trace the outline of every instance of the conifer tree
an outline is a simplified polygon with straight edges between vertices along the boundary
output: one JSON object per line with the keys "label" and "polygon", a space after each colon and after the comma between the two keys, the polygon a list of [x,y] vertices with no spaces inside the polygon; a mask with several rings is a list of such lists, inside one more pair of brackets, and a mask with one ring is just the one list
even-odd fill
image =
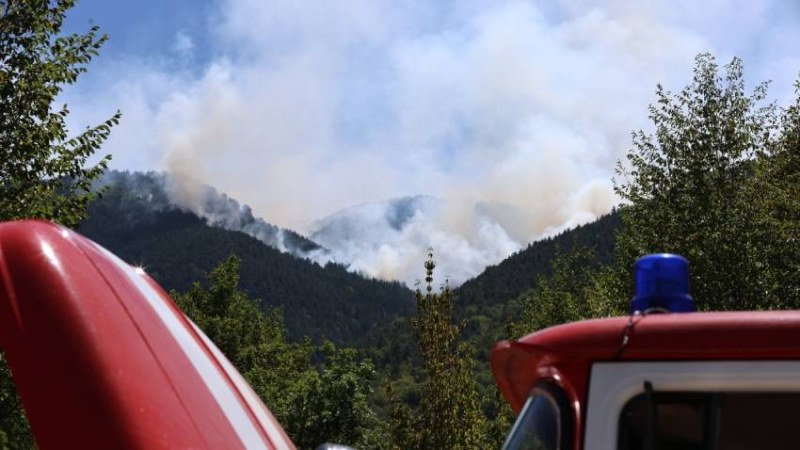
{"label": "conifer tree", "polygon": [[[425,265],[425,293],[417,289],[416,294],[417,312],[411,323],[426,378],[423,382],[421,401],[414,427],[403,438],[404,442],[397,443],[400,448],[427,449],[435,448],[446,449],[466,449],[484,448],[486,444],[486,421],[481,412],[474,374],[474,364],[469,346],[457,341],[464,324],[457,325],[452,322],[453,294],[446,282],[438,293],[433,292],[433,272],[436,265],[430,252]],[[408,417],[407,413],[400,411],[396,417]]]}
{"label": "conifer tree", "polygon": [[593,251],[577,245],[569,253],[558,249],[552,264],[552,274],[538,278],[535,288],[521,295],[513,301],[518,311],[516,315],[517,319],[509,324],[509,332],[512,337],[517,338],[529,333],[548,327],[568,322],[606,315],[609,311],[605,296],[601,289],[601,282],[607,269],[594,267],[590,263],[594,258]]}

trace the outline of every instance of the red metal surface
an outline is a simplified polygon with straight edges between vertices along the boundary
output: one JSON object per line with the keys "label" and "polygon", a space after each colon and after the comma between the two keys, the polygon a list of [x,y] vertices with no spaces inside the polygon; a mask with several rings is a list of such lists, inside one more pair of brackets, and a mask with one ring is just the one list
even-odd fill
{"label": "red metal surface", "polygon": [[[661,314],[582,321],[549,328],[529,335],[515,341],[505,341],[497,343],[491,354],[491,366],[496,383],[515,412],[519,412],[533,385],[540,379],[552,378],[562,385],[575,406],[576,434],[575,443],[579,442],[582,419],[581,405],[585,405],[591,366],[594,362],[620,361],[721,360],[800,360],[800,311],[765,311],[761,312],[726,312]],[[627,329],[628,345],[622,344]]]}
{"label": "red metal surface", "polygon": [[154,281],[80,235],[50,223],[31,221],[0,223],[0,345],[4,349],[40,448],[150,448],[294,448],[280,426],[228,361],[177,308]]}

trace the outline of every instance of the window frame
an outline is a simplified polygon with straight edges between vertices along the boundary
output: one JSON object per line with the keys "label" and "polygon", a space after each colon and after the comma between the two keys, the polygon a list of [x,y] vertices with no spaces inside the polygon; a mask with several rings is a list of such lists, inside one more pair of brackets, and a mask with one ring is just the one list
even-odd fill
{"label": "window frame", "polygon": [[525,415],[531,403],[531,399],[535,396],[544,397],[555,411],[558,422],[557,438],[558,444],[558,449],[562,450],[571,449],[573,445],[574,428],[572,406],[568,398],[566,391],[553,379],[538,381],[530,391],[523,407],[516,419],[502,447],[503,450],[508,450],[512,436],[516,435],[522,423],[522,419]]}
{"label": "window frame", "polygon": [[644,383],[650,381],[654,391],[674,391],[703,393],[716,392],[800,392],[800,361],[667,361],[663,362],[622,362],[593,364],[590,375],[583,444],[584,450],[616,450],[618,444],[619,418],[625,405],[633,398],[645,392]]}

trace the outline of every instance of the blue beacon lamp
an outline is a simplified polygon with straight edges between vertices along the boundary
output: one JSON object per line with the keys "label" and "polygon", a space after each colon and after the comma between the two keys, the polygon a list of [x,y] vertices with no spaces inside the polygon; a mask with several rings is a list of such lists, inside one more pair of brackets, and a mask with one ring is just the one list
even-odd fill
{"label": "blue beacon lamp", "polygon": [[689,280],[688,261],[680,255],[664,253],[643,256],[636,261],[634,266],[636,289],[630,308],[630,313],[679,312],[691,312],[695,310],[692,298],[689,293]]}

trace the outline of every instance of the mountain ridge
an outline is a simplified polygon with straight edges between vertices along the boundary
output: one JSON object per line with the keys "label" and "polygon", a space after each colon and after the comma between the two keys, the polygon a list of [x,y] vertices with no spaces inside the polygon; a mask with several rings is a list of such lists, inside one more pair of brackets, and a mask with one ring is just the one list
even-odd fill
{"label": "mountain ridge", "polygon": [[[413,292],[401,283],[371,279],[343,264],[325,263],[280,251],[280,245],[271,246],[242,230],[230,230],[254,223],[266,230],[275,232],[278,228],[252,216],[248,208],[210,188],[211,206],[207,205],[205,218],[184,207],[173,205],[165,188],[166,175],[157,173],[135,174],[115,172],[104,179],[105,194],[89,206],[90,219],[82,224],[80,231],[132,264],[141,265],[167,289],[186,290],[223,259],[232,254],[241,257],[241,285],[255,298],[260,298],[262,310],[278,307],[283,309],[286,325],[292,339],[301,339],[308,334],[313,340],[330,339],[338,343],[358,346],[408,318],[414,311]],[[596,221],[536,242],[493,265],[453,290],[456,299],[454,312],[459,320],[470,319],[465,333],[468,338],[477,337],[490,343],[511,313],[510,301],[534,286],[540,277],[549,275],[550,265],[558,250],[567,251],[575,244],[593,248],[599,263],[608,262],[613,254],[613,234],[620,225],[619,214],[612,213]],[[389,227],[400,228],[427,206],[433,208],[438,200],[431,197],[415,196],[377,203],[376,217]],[[285,229],[286,236],[294,236],[296,246],[312,251],[325,247],[311,240]],[[231,212],[236,220],[224,222],[212,220],[220,211]],[[385,208],[396,203],[406,208]],[[419,259],[418,266],[421,274],[423,260]],[[437,274],[437,283],[443,279]]]}
{"label": "mountain ridge", "polygon": [[224,259],[233,254],[241,258],[240,285],[254,297],[260,299],[260,309],[281,308],[290,339],[297,340],[309,335],[315,342],[327,338],[339,344],[354,345],[373,328],[380,328],[397,318],[409,316],[413,309],[413,292],[399,283],[369,279],[347,271],[345,267],[332,263],[321,265],[280,251],[245,233],[212,226],[193,213],[177,208],[154,208],[154,199],[128,189],[124,184],[107,186],[104,195],[89,205],[89,219],[82,223],[78,231],[112,251],[130,264],[141,266],[166,289],[184,291]]}

